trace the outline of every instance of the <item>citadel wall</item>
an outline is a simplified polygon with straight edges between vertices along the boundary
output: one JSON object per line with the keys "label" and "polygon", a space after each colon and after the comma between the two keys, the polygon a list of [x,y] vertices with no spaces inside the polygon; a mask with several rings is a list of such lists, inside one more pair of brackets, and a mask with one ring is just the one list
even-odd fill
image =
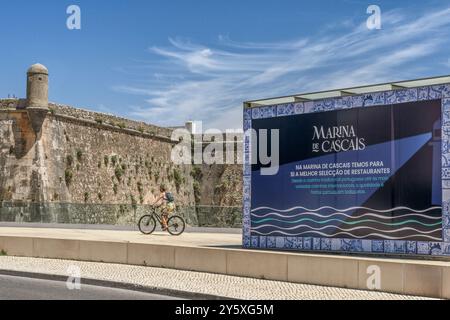
{"label": "citadel wall", "polygon": [[[38,111],[28,109],[29,102],[25,99],[0,99],[0,221],[126,224],[134,223],[136,217],[144,212],[157,195],[159,184],[165,184],[172,191],[191,224],[199,223],[195,206],[241,206],[242,170],[240,165],[228,166],[222,165],[200,166],[201,178],[197,173],[199,168],[188,165],[174,165],[171,160],[171,152],[174,142],[169,139],[173,130],[110,115],[52,103],[40,108],[43,103],[38,99]],[[216,213],[209,211],[204,214],[229,215],[224,210]],[[240,211],[235,220],[240,221]]]}
{"label": "citadel wall", "polygon": [[90,214],[86,211],[114,211],[109,216],[125,215],[108,221],[113,224],[127,223],[134,219],[136,209],[153,202],[159,191],[159,185],[164,184],[174,193],[180,206],[194,207],[193,184],[190,165],[176,166],[170,160],[172,142],[143,133],[130,131],[131,129],[109,128],[104,125],[79,119],[49,114],[43,123],[39,141],[37,140],[26,111],[0,111],[0,202],[17,204],[20,208],[29,203],[40,204],[43,208],[41,216],[57,214],[60,204],[72,206],[70,215],[81,222],[88,217],[78,217],[75,208],[82,208],[82,215]]}

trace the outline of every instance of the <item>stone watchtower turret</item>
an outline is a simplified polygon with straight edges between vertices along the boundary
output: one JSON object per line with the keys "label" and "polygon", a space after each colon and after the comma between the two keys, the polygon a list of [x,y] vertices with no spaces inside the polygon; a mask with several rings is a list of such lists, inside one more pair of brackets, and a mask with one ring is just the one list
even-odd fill
{"label": "stone watchtower turret", "polygon": [[49,76],[47,68],[41,64],[34,64],[28,69],[27,76],[27,108],[33,108],[46,109],[48,112],[48,78]]}
{"label": "stone watchtower turret", "polygon": [[48,100],[49,74],[47,68],[41,64],[34,64],[28,69],[27,76],[27,95],[26,99],[27,103],[26,107],[33,129],[38,137],[40,135],[41,127],[49,111]]}

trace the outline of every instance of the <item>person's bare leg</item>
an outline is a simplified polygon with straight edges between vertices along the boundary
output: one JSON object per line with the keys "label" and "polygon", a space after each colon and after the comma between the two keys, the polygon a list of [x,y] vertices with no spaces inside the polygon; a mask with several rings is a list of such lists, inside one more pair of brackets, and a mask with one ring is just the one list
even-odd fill
{"label": "person's bare leg", "polygon": [[162,217],[163,232],[164,230],[165,232],[168,228],[167,222],[168,218],[167,220],[167,215],[163,214]]}

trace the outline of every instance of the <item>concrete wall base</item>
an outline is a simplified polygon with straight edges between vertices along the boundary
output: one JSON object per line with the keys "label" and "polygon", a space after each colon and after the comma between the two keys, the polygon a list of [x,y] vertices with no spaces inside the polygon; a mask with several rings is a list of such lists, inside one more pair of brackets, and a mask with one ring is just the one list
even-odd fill
{"label": "concrete wall base", "polygon": [[106,241],[34,237],[0,236],[0,250],[4,250],[8,255],[47,258],[52,258],[138,265],[204,272],[291,282],[367,290],[376,290],[400,294],[424,296],[436,298],[450,298],[450,262],[436,261],[421,261],[405,259],[372,258],[324,255],[222,248],[218,247],[186,246],[138,243],[123,241]]}

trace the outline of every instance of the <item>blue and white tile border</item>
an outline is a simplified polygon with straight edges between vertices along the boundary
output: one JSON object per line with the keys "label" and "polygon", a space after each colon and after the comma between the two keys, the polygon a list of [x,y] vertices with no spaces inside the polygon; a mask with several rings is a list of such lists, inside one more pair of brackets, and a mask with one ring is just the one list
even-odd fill
{"label": "blue and white tile border", "polygon": [[[372,93],[367,94],[326,99],[309,102],[303,102],[261,107],[244,107],[244,174],[243,183],[244,187],[243,194],[243,244],[245,248],[261,248],[324,252],[362,252],[380,254],[399,254],[423,256],[450,256],[450,84],[438,85]],[[443,242],[423,242],[417,241],[337,239],[301,237],[277,237],[251,236],[251,221],[250,217],[251,203],[251,136],[249,131],[252,127],[252,120],[257,119],[270,118],[342,109],[394,104],[437,99],[441,99],[442,103],[442,162],[443,214]]]}

